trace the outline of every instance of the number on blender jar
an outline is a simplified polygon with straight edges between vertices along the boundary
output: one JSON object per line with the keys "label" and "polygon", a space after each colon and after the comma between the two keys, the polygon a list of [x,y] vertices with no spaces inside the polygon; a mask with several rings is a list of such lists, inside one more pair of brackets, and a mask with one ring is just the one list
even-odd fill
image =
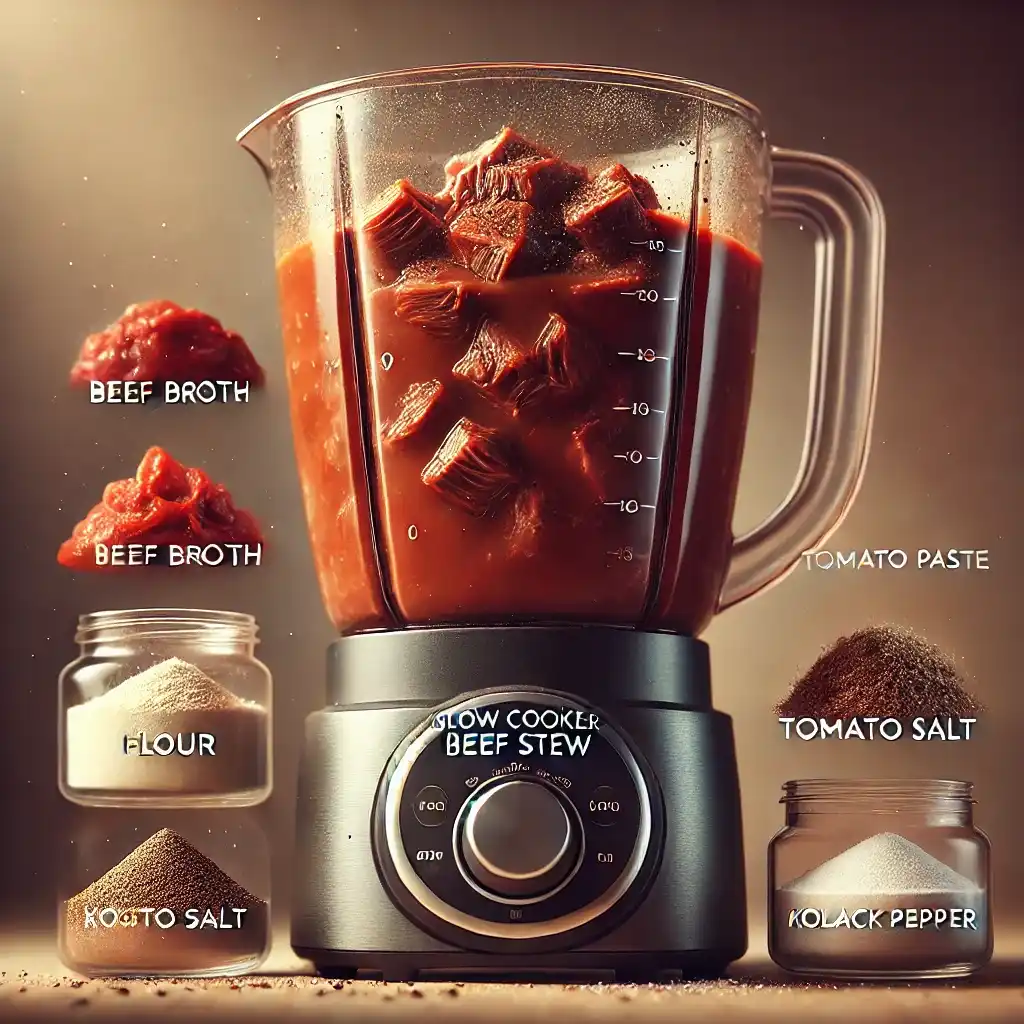
{"label": "number on blender jar", "polygon": [[606,552],[609,557],[622,562],[631,562],[635,556],[632,547],[627,546]]}
{"label": "number on blender jar", "polygon": [[625,411],[637,416],[647,416],[652,413],[661,415],[665,411],[661,409],[652,409],[648,403],[644,402],[635,402],[630,405],[613,407],[613,411]]}
{"label": "number on blender jar", "polygon": [[380,362],[382,367],[385,372],[389,371],[394,362],[394,356],[389,352],[385,352],[381,355]]}
{"label": "number on blender jar", "polygon": [[418,528],[414,525],[409,525],[407,532],[408,539],[411,541],[415,541],[418,537]]}
{"label": "number on blender jar", "polygon": [[632,515],[642,509],[653,510],[657,507],[652,504],[642,504],[634,499],[627,499],[623,500],[604,502],[605,506],[618,508],[618,510]]}
{"label": "number on blender jar", "polygon": [[660,252],[664,252],[666,248],[663,240],[641,240],[639,241],[631,241],[630,244],[636,246],[642,246],[647,248],[651,251]]}
{"label": "number on blender jar", "polygon": [[658,356],[653,348],[638,348],[637,350],[619,351],[618,355],[623,357],[634,358],[638,361],[648,363],[652,363],[656,361],[670,361],[670,356]]}

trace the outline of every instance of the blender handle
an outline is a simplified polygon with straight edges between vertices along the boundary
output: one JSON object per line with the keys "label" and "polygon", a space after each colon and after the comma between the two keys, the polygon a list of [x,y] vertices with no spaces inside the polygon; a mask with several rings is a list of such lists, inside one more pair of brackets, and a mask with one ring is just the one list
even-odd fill
{"label": "blender handle", "polygon": [[871,184],[853,168],[822,155],[771,148],[773,179],[770,197],[770,216],[798,221],[815,233],[816,277],[809,409],[801,462],[797,478],[788,496],[764,522],[734,542],[717,609],[722,611],[783,579],[798,563],[802,555],[828,538],[842,524],[860,488],[868,455],[875,402],[881,330],[885,238],[885,218],[879,197]]}

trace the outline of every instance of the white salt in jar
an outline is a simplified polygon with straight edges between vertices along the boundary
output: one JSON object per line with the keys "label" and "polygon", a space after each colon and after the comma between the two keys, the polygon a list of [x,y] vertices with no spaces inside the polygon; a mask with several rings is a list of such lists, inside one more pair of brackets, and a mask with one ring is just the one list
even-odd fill
{"label": "white salt in jar", "polygon": [[134,609],[81,615],[76,636],[81,655],[64,669],[59,680],[59,783],[64,797],[80,805],[122,807],[143,805],[162,807],[252,806],[266,800],[271,790],[271,674],[255,656],[258,626],[252,616],[241,613],[188,609]]}
{"label": "white salt in jar", "polygon": [[993,942],[990,901],[990,847],[987,837],[973,824],[972,782],[931,780],[801,780],[784,784],[785,825],[769,846],[769,952],[775,963],[798,975],[859,980],[903,980],[958,977],[970,974],[991,960]]}

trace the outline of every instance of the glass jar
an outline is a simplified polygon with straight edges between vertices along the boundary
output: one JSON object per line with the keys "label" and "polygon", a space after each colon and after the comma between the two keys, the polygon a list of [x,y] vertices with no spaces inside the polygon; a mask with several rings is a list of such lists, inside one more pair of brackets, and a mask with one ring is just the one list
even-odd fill
{"label": "glass jar", "polygon": [[797,780],[784,784],[786,824],[769,845],[769,953],[778,965],[794,974],[862,980],[889,980],[956,977],[970,974],[990,961],[993,945],[990,906],[990,846],[987,837],[973,825],[972,782],[939,780]]}
{"label": "glass jar", "polygon": [[65,668],[59,680],[59,786],[66,799],[85,806],[211,807],[256,805],[267,798],[272,788],[271,742],[272,679],[268,669],[254,656],[258,627],[252,615],[232,612],[184,609],[136,609],[83,614],[78,624],[79,657]]}
{"label": "glass jar", "polygon": [[255,970],[265,959],[270,945],[270,871],[266,836],[259,823],[246,812],[231,810],[210,819],[208,813],[103,810],[76,813],[60,852],[57,935],[60,958],[72,971],[91,977],[168,977],[231,976]]}

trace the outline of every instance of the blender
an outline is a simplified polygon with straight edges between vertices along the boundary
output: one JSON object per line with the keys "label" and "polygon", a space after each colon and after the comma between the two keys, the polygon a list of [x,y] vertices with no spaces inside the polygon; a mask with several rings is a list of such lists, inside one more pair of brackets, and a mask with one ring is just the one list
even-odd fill
{"label": "blender", "polygon": [[[746,902],[739,788],[731,720],[712,707],[708,648],[698,637],[714,615],[776,582],[841,523],[858,489],[869,445],[879,347],[884,217],[872,185],[848,166],[822,156],[770,147],[757,108],[724,90],[661,75],[569,65],[462,65],[382,74],[322,86],[281,103],[238,136],[263,167],[273,195],[277,276],[295,449],[315,563],[326,609],[341,636],[328,651],[326,708],[308,717],[300,771],[292,947],[325,974],[397,979],[583,974],[624,979],[717,975],[746,951]],[[816,293],[809,415],[802,464],[789,497],[760,527],[735,539],[731,527],[752,382],[765,218],[797,218],[816,238]]]}

